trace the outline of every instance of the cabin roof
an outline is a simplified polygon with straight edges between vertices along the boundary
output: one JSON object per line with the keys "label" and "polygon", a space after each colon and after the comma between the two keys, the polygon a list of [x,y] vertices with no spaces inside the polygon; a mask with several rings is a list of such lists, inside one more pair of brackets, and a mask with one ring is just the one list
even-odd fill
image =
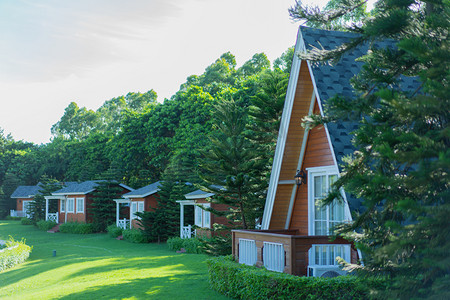
{"label": "cabin roof", "polygon": [[[360,57],[366,54],[369,49],[369,44],[367,43],[347,52],[337,63],[333,65],[322,63],[310,63],[311,67],[312,75],[316,88],[317,95],[320,101],[321,109],[323,113],[323,107],[327,102],[327,100],[337,95],[345,97],[355,97],[351,82],[352,77],[359,73],[364,63],[356,60]],[[306,50],[310,50],[315,47],[316,48],[330,50],[350,41],[358,36],[358,34],[347,32],[331,31],[304,27],[300,27],[301,36],[303,40]],[[351,132],[358,128],[358,124],[355,122],[327,123],[332,146],[339,166],[342,162],[342,158],[346,155],[353,153],[354,149],[351,142],[352,138]],[[420,85],[416,78],[402,76],[399,82],[400,88],[405,91],[410,90],[414,90]],[[391,48],[395,47],[395,43],[392,39],[379,42],[374,42],[372,46],[376,48]]]}
{"label": "cabin roof", "polygon": [[[364,63],[356,59],[368,53],[369,48],[369,44],[367,43],[353,49],[347,53],[336,63],[332,65],[327,63],[310,63],[310,67],[314,86],[315,84],[316,94],[319,100],[320,109],[323,115],[323,107],[329,99],[337,95],[345,97],[356,97],[351,82],[352,77],[359,73]],[[347,32],[331,31],[304,27],[300,27],[300,36],[303,41],[306,50],[310,50],[314,48],[330,50],[350,41],[358,36],[358,34]],[[340,122],[338,123],[328,123],[327,127],[329,134],[330,142],[335,155],[339,170],[342,171],[342,158],[354,152],[355,148],[352,144],[352,132],[358,128],[358,122]],[[400,88],[405,91],[411,90],[414,91],[420,84],[416,78],[402,76],[398,83]],[[391,40],[375,42],[370,46],[377,48],[391,48],[395,47],[395,41]],[[347,194],[347,198],[351,210],[360,210],[360,200],[352,197]]]}
{"label": "cabin roof", "polygon": [[200,189],[197,190],[184,195],[186,199],[201,199],[210,197],[216,194],[208,192],[207,192]]}
{"label": "cabin roof", "polygon": [[148,196],[160,191],[161,183],[161,181],[156,181],[158,182],[153,183],[138,189],[132,191],[123,195],[124,198],[140,198]]}
{"label": "cabin roof", "polygon": [[39,192],[41,188],[40,184],[32,186],[18,186],[14,192],[12,193],[10,197],[13,198],[32,198]]}
{"label": "cabin roof", "polygon": [[[60,195],[81,194],[87,194],[95,190],[98,185],[98,183],[103,181],[105,180],[90,180],[92,181],[76,182],[69,182],[65,183],[65,187],[56,191],[51,194],[53,195]],[[122,187],[129,190],[133,190],[133,189],[123,184],[118,185]]]}
{"label": "cabin roof", "polygon": [[[298,56],[294,55],[286,99],[284,107],[274,160],[263,220],[263,228],[269,228],[271,217],[274,207],[277,190],[280,183],[280,171],[282,167],[285,153],[285,149],[294,101],[309,101],[301,104],[311,105],[311,101],[306,97],[296,97],[298,81],[307,79],[300,76],[301,66],[307,66],[313,87],[313,95],[317,100],[321,115],[324,116],[327,101],[336,95],[351,99],[356,96],[352,86],[351,78],[360,72],[364,62],[357,59],[367,54],[369,47],[387,49],[396,47],[395,40],[385,40],[385,41],[362,44],[344,54],[339,61],[333,64],[321,62],[302,61]],[[329,50],[334,49],[359,36],[355,33],[331,31],[311,28],[300,26],[295,49],[296,53],[302,53],[315,48]],[[335,165],[342,172],[343,157],[353,153],[355,149],[352,144],[352,132],[358,127],[358,123],[348,121],[324,124],[325,129]],[[396,84],[404,91],[414,91],[420,84],[417,78],[401,77]],[[347,194],[345,194],[351,211],[362,210],[360,199],[356,199]],[[307,140],[303,138],[299,142],[302,149],[300,153],[300,160],[298,166],[302,165],[304,157],[304,151]],[[290,218],[294,198],[291,196],[287,218]],[[281,210],[279,208],[278,217]]]}

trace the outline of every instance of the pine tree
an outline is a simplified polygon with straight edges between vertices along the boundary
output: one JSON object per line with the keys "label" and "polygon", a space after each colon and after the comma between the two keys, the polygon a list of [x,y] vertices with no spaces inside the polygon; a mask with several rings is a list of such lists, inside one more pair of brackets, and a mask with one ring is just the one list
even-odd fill
{"label": "pine tree", "polygon": [[92,215],[92,222],[94,227],[94,231],[98,232],[102,232],[106,230],[108,225],[115,224],[116,216],[116,203],[112,200],[121,198],[122,193],[123,189],[118,185],[117,181],[113,180],[106,180],[104,181],[98,181],[95,190],[92,194],[92,201],[91,205],[89,209]]}
{"label": "pine tree", "polygon": [[[360,59],[366,64],[353,82],[357,96],[353,99],[333,98],[327,107],[329,118],[313,117],[313,123],[345,121],[349,119],[359,122],[360,126],[354,133],[354,141],[357,151],[347,159],[343,175],[336,185],[328,200],[338,195],[337,189],[341,187],[354,196],[361,198],[366,209],[362,214],[354,216],[354,223],[342,227],[341,232],[355,241],[357,246],[363,251],[364,266],[359,266],[360,274],[369,276],[386,275],[390,284],[387,290],[378,292],[374,297],[401,299],[422,298],[439,299],[450,298],[450,259],[450,201],[449,184],[450,180],[449,95],[449,68],[450,48],[448,36],[450,17],[450,6],[448,1],[395,1],[381,0],[376,3],[374,16],[360,24],[345,29],[359,33],[351,42],[331,51],[316,49],[303,57],[310,60],[337,61],[346,52],[363,43],[370,43],[370,51]],[[322,21],[329,20],[356,7],[364,1],[350,0],[340,9],[330,12],[312,12],[298,4],[289,11],[294,19]],[[421,83],[411,89],[401,88],[401,80],[414,77]],[[388,49],[374,47],[375,41],[389,41],[395,46]]]}
{"label": "pine tree", "polygon": [[200,177],[203,181],[202,189],[215,193],[214,202],[228,204],[231,208],[226,217],[232,221],[241,223],[243,228],[254,228],[256,220],[261,217],[264,200],[263,192],[260,188],[260,184],[263,179],[264,162],[260,156],[260,151],[257,145],[244,136],[247,122],[246,111],[240,107],[232,100],[228,101],[224,100],[215,107],[216,111],[214,115],[216,130],[211,133],[210,140],[210,149],[203,151],[203,158],[200,162]]}
{"label": "pine tree", "polygon": [[148,241],[161,243],[171,237],[179,235],[180,225],[180,211],[179,204],[175,201],[184,199],[184,195],[194,190],[193,183],[200,181],[192,168],[192,158],[188,157],[188,153],[178,153],[172,157],[168,165],[163,174],[160,187],[157,198],[157,205],[152,211],[148,211],[141,213],[136,213],[140,218],[139,222]]}
{"label": "pine tree", "polygon": [[[33,201],[31,201],[28,212],[31,216],[33,223],[43,220],[45,220],[46,215],[45,211],[46,207],[46,203],[45,196],[49,196],[53,192],[57,190],[62,188],[62,185],[55,179],[50,178],[45,175],[41,177],[39,185],[40,187],[39,191],[34,197]],[[49,200],[49,206],[48,211],[57,211],[57,202]]]}

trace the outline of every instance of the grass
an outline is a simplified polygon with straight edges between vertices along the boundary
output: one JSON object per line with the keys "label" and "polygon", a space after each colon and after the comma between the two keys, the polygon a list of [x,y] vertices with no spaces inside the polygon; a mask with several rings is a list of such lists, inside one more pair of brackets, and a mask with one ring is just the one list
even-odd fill
{"label": "grass", "polygon": [[[0,221],[0,239],[6,240],[10,234],[16,241],[25,238],[27,244],[33,247],[30,257],[25,263],[0,273],[0,299],[163,299],[228,299],[209,288],[205,261],[208,256],[189,254],[178,254],[168,250],[166,244],[134,244],[110,238],[107,234],[94,234],[86,235],[50,233],[40,231],[34,227],[21,225],[19,221]],[[57,253],[56,257],[52,256],[54,249]]]}

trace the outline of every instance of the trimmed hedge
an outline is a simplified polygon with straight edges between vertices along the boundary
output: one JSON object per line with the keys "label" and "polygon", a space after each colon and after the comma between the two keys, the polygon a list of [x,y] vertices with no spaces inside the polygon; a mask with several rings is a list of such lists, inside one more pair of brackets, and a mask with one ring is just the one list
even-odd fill
{"label": "trimmed hedge", "polygon": [[1,272],[18,264],[24,262],[28,258],[31,251],[33,247],[26,245],[24,240],[20,241],[15,241],[11,238],[6,244],[6,248],[1,250],[0,251],[0,272]]}
{"label": "trimmed hedge", "polygon": [[107,227],[107,229],[108,235],[113,238],[117,238],[118,236],[122,235],[122,228],[118,227],[114,224]]}
{"label": "trimmed hedge", "polygon": [[60,232],[64,233],[83,234],[89,234],[94,232],[92,224],[86,223],[69,222],[61,224],[60,223],[59,230]]}
{"label": "trimmed hedge", "polygon": [[369,287],[376,285],[383,284],[382,280],[373,280],[369,281],[355,276],[339,276],[334,278],[302,277],[269,271],[236,263],[230,256],[207,259],[210,285],[213,289],[226,296],[239,299],[351,299],[367,299],[369,296]]}
{"label": "trimmed hedge", "polygon": [[36,225],[39,229],[43,231],[47,231],[51,229],[57,225],[57,223],[53,221],[49,221],[41,220],[36,223]]}
{"label": "trimmed hedge", "polygon": [[189,238],[183,239],[179,237],[168,238],[167,243],[168,247],[170,250],[177,251],[181,250],[181,247],[185,249],[187,253],[199,254],[204,253],[204,244],[199,239],[195,238]]}
{"label": "trimmed hedge", "polygon": [[132,229],[127,229],[122,231],[123,239],[129,242],[136,243],[144,243],[148,241],[142,232],[143,231],[134,228]]}

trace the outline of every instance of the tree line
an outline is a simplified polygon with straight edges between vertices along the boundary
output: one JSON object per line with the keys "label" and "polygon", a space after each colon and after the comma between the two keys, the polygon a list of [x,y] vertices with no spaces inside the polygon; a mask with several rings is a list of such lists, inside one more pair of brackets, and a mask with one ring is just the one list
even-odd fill
{"label": "tree line", "polygon": [[106,179],[115,179],[136,189],[161,179],[165,171],[171,174],[170,178],[179,178],[194,183],[201,183],[201,160],[214,146],[211,137],[221,132],[217,113],[221,104],[233,102],[240,113],[239,117],[243,127],[239,130],[247,144],[262,149],[255,155],[264,161],[259,165],[264,166],[266,177],[273,152],[294,50],[290,48],[271,64],[264,53],[258,53],[238,68],[234,55],[229,52],[223,54],[200,75],[190,75],[174,95],[162,103],[157,102],[157,94],[153,89],[144,93],[134,92],[105,101],[103,105],[95,111],[79,106],[74,101],[68,105],[59,121],[51,127],[52,137],[51,142],[39,145],[23,141],[16,141],[0,129],[0,216],[4,217],[16,205],[9,197],[18,185],[35,185],[43,178],[51,178],[61,182]]}

